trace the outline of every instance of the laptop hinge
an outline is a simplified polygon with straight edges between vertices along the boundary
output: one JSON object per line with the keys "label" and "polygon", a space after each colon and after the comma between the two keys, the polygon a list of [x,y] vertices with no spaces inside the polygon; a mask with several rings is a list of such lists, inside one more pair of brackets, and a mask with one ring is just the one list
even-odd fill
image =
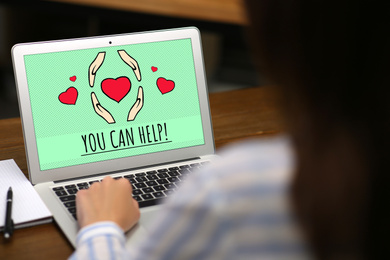
{"label": "laptop hinge", "polygon": [[195,157],[193,158],[186,159],[180,160],[167,162],[159,164],[148,165],[147,167],[143,166],[144,167],[138,167],[132,168],[116,171],[102,173],[85,176],[81,177],[65,179],[61,180],[54,181],[54,183],[60,183],[64,182],[73,181],[81,179],[91,178],[101,176],[105,176],[107,175],[120,173],[130,171],[135,171],[141,169],[143,169],[153,167],[157,167],[169,164],[175,164],[190,161],[202,159],[199,157]]}

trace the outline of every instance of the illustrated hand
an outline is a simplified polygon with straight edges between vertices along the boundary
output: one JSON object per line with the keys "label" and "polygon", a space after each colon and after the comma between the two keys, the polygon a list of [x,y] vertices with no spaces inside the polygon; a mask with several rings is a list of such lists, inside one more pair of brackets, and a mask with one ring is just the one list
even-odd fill
{"label": "illustrated hand", "polygon": [[143,88],[140,86],[138,90],[138,93],[137,98],[135,102],[129,112],[127,121],[130,121],[134,120],[136,116],[143,106],[144,101]]}
{"label": "illustrated hand", "polygon": [[94,86],[95,76],[98,69],[99,69],[103,62],[105,57],[105,52],[99,52],[96,57],[95,59],[91,64],[89,68],[89,81],[90,87],[92,87]]}
{"label": "illustrated hand", "polygon": [[115,123],[115,121],[111,114],[103,107],[100,104],[94,92],[92,92],[91,95],[92,102],[95,112],[104,119],[110,124]]}
{"label": "illustrated hand", "polygon": [[80,228],[81,228],[99,221],[112,221],[119,225],[126,232],[136,224],[140,217],[138,202],[132,198],[132,188],[129,181],[126,179],[115,180],[108,176],[103,179],[103,181],[92,184],[88,190],[82,190],[78,191],[76,198],[77,217]]}
{"label": "illustrated hand", "polygon": [[118,53],[123,61],[132,68],[135,74],[138,81],[141,81],[141,75],[138,63],[136,60],[129,55],[128,55],[126,51],[122,50],[118,50]]}

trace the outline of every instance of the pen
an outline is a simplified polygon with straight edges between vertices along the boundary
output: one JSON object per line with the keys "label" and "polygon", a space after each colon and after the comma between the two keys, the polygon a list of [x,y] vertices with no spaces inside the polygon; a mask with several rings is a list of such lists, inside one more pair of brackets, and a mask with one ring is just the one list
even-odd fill
{"label": "pen", "polygon": [[12,189],[10,186],[7,193],[7,195],[6,212],[4,230],[4,236],[6,239],[10,238],[13,232],[12,210],[12,204],[13,194]]}

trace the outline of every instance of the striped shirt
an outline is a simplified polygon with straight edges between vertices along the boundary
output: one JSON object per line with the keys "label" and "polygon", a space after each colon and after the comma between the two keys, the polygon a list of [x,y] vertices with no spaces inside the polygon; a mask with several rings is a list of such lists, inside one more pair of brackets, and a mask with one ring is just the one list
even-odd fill
{"label": "striped shirt", "polygon": [[287,196],[290,180],[294,167],[293,153],[287,138],[279,137],[266,140],[254,140],[234,146],[222,152],[220,159],[187,179],[172,198],[164,204],[162,211],[150,232],[150,236],[129,251],[125,247],[125,240],[122,230],[112,222],[102,222],[83,228],[79,233],[77,239],[77,249],[69,259],[217,259],[308,259],[309,257],[294,220]]}

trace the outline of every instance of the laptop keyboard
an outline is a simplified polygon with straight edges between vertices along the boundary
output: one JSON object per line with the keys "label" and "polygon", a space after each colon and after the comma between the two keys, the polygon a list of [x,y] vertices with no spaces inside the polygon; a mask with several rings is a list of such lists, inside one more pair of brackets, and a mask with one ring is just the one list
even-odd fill
{"label": "laptop keyboard", "polygon": [[[163,168],[156,170],[131,174],[124,174],[121,176],[112,177],[116,179],[124,178],[130,181],[133,191],[133,198],[138,201],[140,208],[157,204],[161,200],[171,195],[177,188],[180,183],[184,181],[190,173],[198,169],[209,162],[196,163],[167,168]],[[71,215],[77,220],[76,211],[76,205],[75,201],[78,190],[87,189],[95,182],[101,181],[102,179],[96,180],[67,185],[52,187],[52,189]]]}

